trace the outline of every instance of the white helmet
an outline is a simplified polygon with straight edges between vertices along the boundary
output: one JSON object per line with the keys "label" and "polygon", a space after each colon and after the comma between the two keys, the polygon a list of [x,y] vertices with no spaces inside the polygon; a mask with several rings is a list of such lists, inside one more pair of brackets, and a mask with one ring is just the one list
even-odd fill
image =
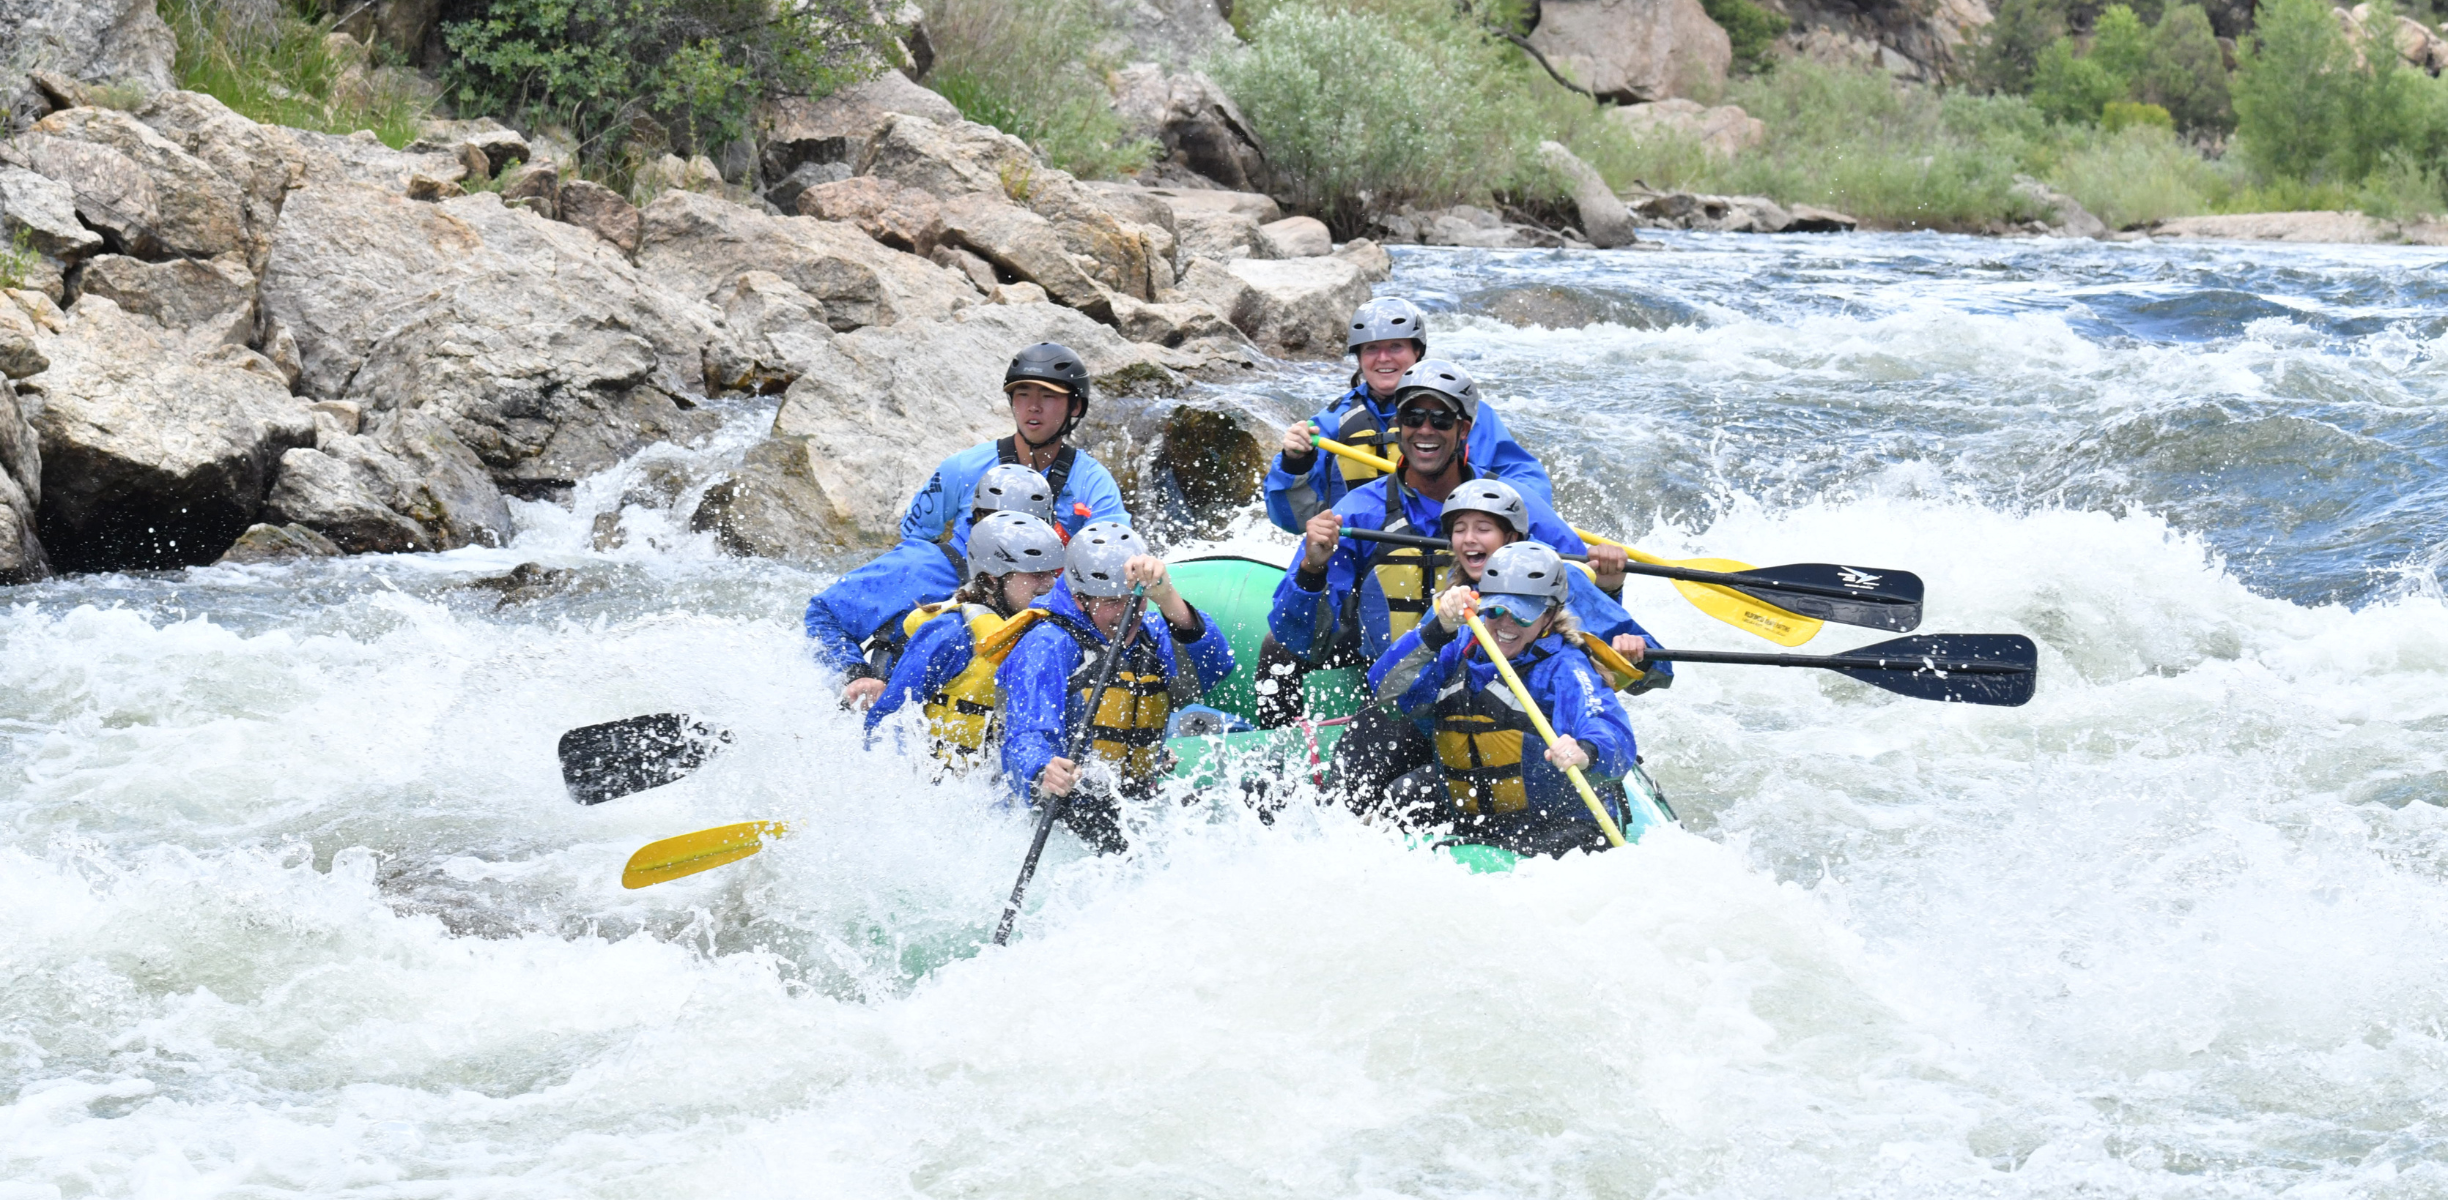
{"label": "white helmet", "polygon": [[972,510],[1021,512],[1048,523],[1053,520],[1054,496],[1046,479],[1032,468],[1016,463],[998,463],[983,474],[973,490]]}
{"label": "white helmet", "polygon": [[1125,577],[1125,566],[1129,559],[1150,553],[1148,546],[1134,530],[1119,521],[1106,520],[1088,523],[1072,539],[1065,555],[1064,576],[1075,596],[1100,597],[1119,597],[1129,594],[1130,586]]}
{"label": "white helmet", "polygon": [[1475,420],[1480,398],[1474,380],[1462,367],[1444,360],[1428,359],[1417,363],[1407,370],[1399,381],[1395,395],[1397,411],[1412,397],[1423,393],[1437,396],[1450,402],[1466,420]]}
{"label": "white helmet", "polygon": [[1014,573],[1029,573],[1060,570],[1066,557],[1063,543],[1053,528],[1044,521],[1023,511],[998,511],[990,514],[973,525],[968,544],[967,566],[971,577],[985,576],[997,578]]}
{"label": "white helmet", "polygon": [[1405,339],[1414,340],[1421,354],[1426,354],[1426,314],[1410,301],[1397,297],[1385,297],[1371,300],[1358,307],[1351,319],[1347,337],[1347,352],[1354,352],[1362,345],[1377,341]]}
{"label": "white helmet", "polygon": [[1439,521],[1440,530],[1447,536],[1451,534],[1453,518],[1461,513],[1474,511],[1488,514],[1512,529],[1517,537],[1528,537],[1530,533],[1530,516],[1525,502],[1519,492],[1510,485],[1492,478],[1481,478],[1462,482],[1449,494],[1443,504]]}
{"label": "white helmet", "polygon": [[1569,600],[1571,570],[1553,549],[1540,542],[1522,541],[1507,544],[1491,554],[1475,590],[1484,597],[1500,594],[1544,599],[1557,606]]}

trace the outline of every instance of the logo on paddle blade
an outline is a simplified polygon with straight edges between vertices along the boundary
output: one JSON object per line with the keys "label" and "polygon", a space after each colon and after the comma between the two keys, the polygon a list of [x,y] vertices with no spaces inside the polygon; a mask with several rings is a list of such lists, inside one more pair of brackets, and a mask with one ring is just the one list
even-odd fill
{"label": "logo on paddle blade", "polygon": [[1867,590],[1875,587],[1882,576],[1840,565],[1837,569],[1844,587]]}

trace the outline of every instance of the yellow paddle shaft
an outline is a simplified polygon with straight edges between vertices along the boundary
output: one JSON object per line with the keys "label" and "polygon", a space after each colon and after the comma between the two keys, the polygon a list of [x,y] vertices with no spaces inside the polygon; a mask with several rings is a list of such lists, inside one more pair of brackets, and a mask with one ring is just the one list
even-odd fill
{"label": "yellow paddle shaft", "polygon": [[636,889],[681,878],[727,864],[760,852],[765,841],[788,833],[788,827],[780,822],[751,821],[707,829],[665,839],[644,846],[629,859],[622,876],[622,887]]}
{"label": "yellow paddle shaft", "polygon": [[[1468,626],[1547,744],[1551,747],[1559,740],[1557,734],[1516,673],[1479,617],[1474,613],[1467,617]],[[1565,771],[1600,826],[1611,847],[1620,847],[1627,844],[1618,827],[1578,767],[1565,767]]]}
{"label": "yellow paddle shaft", "polygon": [[1393,474],[1399,469],[1398,462],[1316,434],[1311,436],[1312,444],[1331,453],[1388,474]]}
{"label": "yellow paddle shaft", "polygon": [[1612,546],[1623,550],[1630,560],[1650,565],[1670,565],[1668,560],[1640,550],[1625,543],[1576,528],[1574,531],[1584,542]]}

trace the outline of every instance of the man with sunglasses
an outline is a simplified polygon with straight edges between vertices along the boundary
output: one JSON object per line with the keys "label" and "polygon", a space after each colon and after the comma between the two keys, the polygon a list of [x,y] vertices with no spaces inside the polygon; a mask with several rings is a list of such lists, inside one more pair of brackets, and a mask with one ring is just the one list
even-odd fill
{"label": "man with sunglasses", "polygon": [[[1434,723],[1433,755],[1393,783],[1389,806],[1408,828],[1447,827],[1463,838],[1530,854],[1605,849],[1604,834],[1564,771],[1580,767],[1619,826],[1627,822],[1620,780],[1638,763],[1636,741],[1627,714],[1576,637],[1579,622],[1566,604],[1574,571],[1552,549],[1534,542],[1516,542],[1491,554],[1477,589],[1458,584],[1437,596],[1433,618],[1406,633],[1372,666],[1368,677],[1377,704],[1410,718]],[[1554,745],[1543,747],[1531,715],[1465,626],[1474,611],[1558,736]]]}
{"label": "man with sunglasses", "polygon": [[[1309,439],[1316,435],[1381,454],[1391,453],[1398,442],[1397,395],[1405,373],[1427,356],[1426,314],[1408,300],[1388,296],[1363,303],[1348,323],[1347,346],[1358,362],[1349,391],[1310,419],[1288,428],[1263,490],[1270,521],[1287,532],[1299,533],[1310,519],[1339,502],[1349,491],[1380,476],[1375,470],[1318,450]],[[1493,407],[1481,407],[1467,438],[1469,458],[1481,473],[1505,479],[1542,504],[1553,506],[1553,487],[1541,464],[1515,441]]]}
{"label": "man with sunglasses", "polygon": [[[1281,725],[1299,716],[1300,678],[1310,669],[1331,664],[1371,664],[1424,617],[1453,560],[1451,553],[1341,537],[1347,527],[1436,537],[1442,530],[1445,501],[1477,477],[1462,450],[1480,406],[1477,386],[1465,370],[1444,360],[1426,360],[1410,368],[1397,391],[1396,413],[1404,457],[1400,472],[1364,484],[1307,523],[1303,545],[1277,588],[1260,657],[1260,725]],[[1413,722],[1371,705],[1358,714],[1335,751],[1333,773],[1355,805],[1372,806],[1388,781],[1420,760],[1427,734]],[[1588,553],[1601,590],[1620,591],[1626,559],[1618,547],[1588,547],[1544,503],[1513,489],[1527,536],[1570,553]],[[1612,637],[1614,620],[1599,625]]]}

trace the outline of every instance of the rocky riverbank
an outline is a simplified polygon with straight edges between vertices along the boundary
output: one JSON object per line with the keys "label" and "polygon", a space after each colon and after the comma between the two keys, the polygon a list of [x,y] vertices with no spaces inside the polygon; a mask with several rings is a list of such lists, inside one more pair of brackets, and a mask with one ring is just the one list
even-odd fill
{"label": "rocky riverbank", "polygon": [[251,123],[204,95],[164,91],[132,113],[86,104],[58,108],[0,147],[0,220],[27,231],[38,260],[0,306],[0,356],[19,402],[0,411],[0,579],[211,562],[238,545],[241,555],[430,550],[501,541],[511,531],[504,496],[551,497],[649,443],[709,432],[708,398],[745,392],[780,396],[772,437],[695,515],[738,551],[795,558],[890,540],[903,496],[944,453],[1004,431],[994,396],[1013,347],[1055,339],[1081,350],[1097,374],[1101,402],[1086,436],[1126,479],[1231,504],[1252,494],[1275,415],[1224,400],[1180,401],[1188,380],[1244,378],[1271,357],[1331,356],[1331,332],[1391,266],[1369,241],[1332,245],[1316,221],[1283,217],[1265,195],[1084,183],[1041,164],[1018,139],[961,119],[940,97],[890,73],[801,114],[829,137],[834,178],[801,188],[794,214],[684,172],[642,208],[549,162],[516,133],[483,123],[443,126],[408,149]]}

